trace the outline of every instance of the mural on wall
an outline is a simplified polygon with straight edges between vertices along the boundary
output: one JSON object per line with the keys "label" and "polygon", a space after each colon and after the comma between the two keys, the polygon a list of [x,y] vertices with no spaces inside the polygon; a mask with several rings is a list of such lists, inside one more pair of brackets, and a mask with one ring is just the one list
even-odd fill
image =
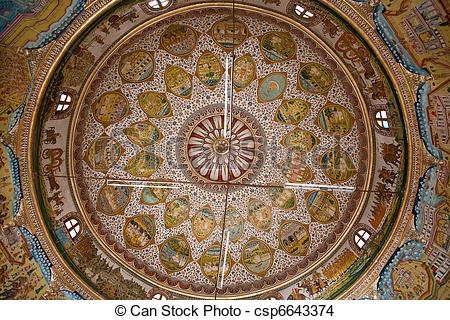
{"label": "mural on wall", "polygon": [[448,9],[443,2],[435,0],[406,0],[398,1],[386,0],[375,8],[374,19],[381,36],[396,58],[407,70],[419,75],[425,76],[428,80],[417,91],[416,111],[422,137],[428,151],[437,158],[449,160],[450,152],[450,130],[448,124],[450,120],[450,53],[449,49],[450,43],[450,28],[448,18]]}
{"label": "mural on wall", "polygon": [[0,41],[8,46],[30,48],[28,49],[40,48],[59,37],[80,13],[84,10],[87,0],[68,0],[50,1],[46,0],[38,1],[30,0],[32,1],[2,1],[2,18],[0,24]]}

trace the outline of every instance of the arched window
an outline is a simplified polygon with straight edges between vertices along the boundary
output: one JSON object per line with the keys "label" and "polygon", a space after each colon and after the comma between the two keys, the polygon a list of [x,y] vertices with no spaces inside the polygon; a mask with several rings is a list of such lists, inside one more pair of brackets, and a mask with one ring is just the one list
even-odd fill
{"label": "arched window", "polygon": [[72,102],[72,98],[70,94],[65,92],[62,92],[60,95],[59,100],[56,107],[56,111],[58,112],[62,112],[68,109],[70,106]]}
{"label": "arched window", "polygon": [[156,293],[152,296],[151,300],[167,300],[167,297],[163,294],[158,292]]}
{"label": "arched window", "polygon": [[381,111],[377,111],[375,115],[376,122],[379,127],[383,129],[387,129],[390,127],[388,119],[387,112],[384,110],[379,110]]}
{"label": "arched window", "polygon": [[297,4],[294,9],[296,16],[297,14],[300,18],[307,19],[311,18],[315,15],[313,13],[309,11],[301,5]]}
{"label": "arched window", "polygon": [[74,218],[68,218],[64,223],[65,226],[71,238],[74,239],[77,237],[81,230],[81,226],[78,220]]}
{"label": "arched window", "polygon": [[147,6],[148,6],[150,10],[155,11],[159,11],[167,8],[172,4],[172,0],[151,0],[147,2]]}
{"label": "arched window", "polygon": [[356,244],[359,249],[363,248],[368,241],[371,235],[369,232],[364,229],[360,229],[355,233],[354,240]]}

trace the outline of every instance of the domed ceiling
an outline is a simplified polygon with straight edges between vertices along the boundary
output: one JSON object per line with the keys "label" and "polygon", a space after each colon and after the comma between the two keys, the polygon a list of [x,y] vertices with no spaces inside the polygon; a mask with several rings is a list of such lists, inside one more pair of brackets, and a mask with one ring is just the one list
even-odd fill
{"label": "domed ceiling", "polygon": [[[34,85],[28,94],[30,110],[25,109],[18,135],[23,132],[21,170],[25,213],[13,214],[25,224],[3,236],[10,239],[21,235],[33,253],[47,284],[56,282],[43,298],[268,298],[284,299],[331,298],[427,298],[448,295],[446,270],[439,281],[426,256],[432,253],[421,230],[431,229],[423,203],[435,202],[436,214],[445,220],[447,172],[442,153],[433,159],[433,148],[413,149],[423,135],[411,108],[420,109],[423,74],[410,72],[408,61],[392,59],[398,52],[382,43],[389,27],[383,16],[375,14],[376,30],[347,2],[326,5],[315,1],[271,1],[244,3],[167,1],[151,5],[143,0],[126,3],[93,1],[57,39],[45,48],[21,53],[29,56]],[[400,270],[413,271],[418,279],[427,278],[412,292]],[[448,229],[441,228],[441,248],[448,249]],[[424,199],[433,182],[438,194]],[[359,10],[374,10],[368,3]],[[419,163],[431,165],[427,171]]]}

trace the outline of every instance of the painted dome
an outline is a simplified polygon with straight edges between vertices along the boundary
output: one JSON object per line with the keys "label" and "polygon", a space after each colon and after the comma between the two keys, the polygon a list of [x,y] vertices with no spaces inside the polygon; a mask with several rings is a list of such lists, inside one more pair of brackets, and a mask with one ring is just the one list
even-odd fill
{"label": "painted dome", "polygon": [[[23,136],[32,151],[22,150],[24,172],[30,175],[23,189],[34,230],[40,230],[37,236],[25,229],[20,232],[31,239],[39,238],[42,252],[52,252],[46,273],[65,273],[75,293],[87,298],[290,298],[361,298],[376,287],[370,296],[413,297],[404,274],[414,269],[413,277],[430,279],[431,271],[428,261],[410,258],[414,251],[425,252],[420,237],[409,239],[408,223],[414,219],[417,234],[422,227],[431,230],[418,197],[428,182],[443,176],[426,170],[427,177],[419,181],[421,162],[444,164],[415,153],[413,146],[420,138],[415,117],[407,108],[422,108],[420,101],[413,105],[418,78],[404,72],[392,58],[392,52],[367,22],[356,19],[357,13],[340,14],[317,1],[267,1],[247,4],[222,2],[168,1],[168,7],[154,9],[143,1],[89,7],[46,49],[45,56],[31,55],[39,76],[29,96],[36,109],[24,108]],[[440,287],[431,279],[419,288],[422,299],[434,295]],[[449,239],[441,229],[440,242],[444,249]],[[386,32],[384,20],[376,22],[380,33]],[[357,10],[373,10],[367,3]]]}

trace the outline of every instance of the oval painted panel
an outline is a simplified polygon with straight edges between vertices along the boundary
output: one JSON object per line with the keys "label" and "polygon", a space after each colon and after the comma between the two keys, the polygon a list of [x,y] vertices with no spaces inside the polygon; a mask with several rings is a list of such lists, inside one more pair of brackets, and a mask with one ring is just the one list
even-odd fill
{"label": "oval painted panel", "polygon": [[284,124],[289,125],[296,125],[300,123],[308,114],[310,110],[310,103],[300,99],[290,99],[288,100],[284,100],[280,105],[275,112],[274,121]]}
{"label": "oval painted panel", "polygon": [[111,186],[106,184],[101,187],[98,193],[97,197],[96,206],[96,210],[101,212],[107,215],[117,215],[123,213],[131,198],[132,188],[127,186]]}
{"label": "oval painted panel", "polygon": [[241,256],[241,261],[247,271],[253,274],[260,276],[264,276],[270,269],[273,263],[273,256],[274,250],[271,248],[264,242],[258,239],[252,238],[247,242],[243,248]]}
{"label": "oval painted panel", "polygon": [[268,32],[261,37],[260,42],[260,46],[262,54],[266,58],[267,62],[283,62],[291,59],[295,57],[297,48],[296,44],[290,33],[284,32]]}
{"label": "oval painted panel", "polygon": [[167,90],[173,94],[179,97],[184,98],[190,98],[192,91],[192,76],[183,69],[179,67],[169,65],[166,69],[164,74],[164,78]]}
{"label": "oval painted panel", "polygon": [[295,210],[297,207],[297,201],[295,195],[293,191],[288,189],[284,189],[283,187],[272,187],[267,190],[268,194],[271,199],[274,206],[284,210]]}
{"label": "oval painted panel", "polygon": [[334,104],[328,104],[321,109],[316,118],[316,124],[325,131],[329,134],[337,137],[341,137],[346,135],[350,133],[352,129],[354,122],[354,118],[347,109],[342,106]]}
{"label": "oval painted panel", "polygon": [[157,92],[149,91],[150,92],[145,92],[138,95],[138,102],[140,107],[149,118],[158,118],[156,119],[170,117],[173,115],[171,105],[168,99],[165,94]]}
{"label": "oval painted panel", "polygon": [[326,94],[331,88],[333,84],[333,74],[331,70],[317,63],[308,63],[301,68],[298,74],[298,84],[302,89],[311,93],[318,94]]}
{"label": "oval painted panel", "polygon": [[[231,270],[233,262],[230,255],[228,254],[225,262],[224,260],[220,266],[221,260],[221,248],[219,244],[214,244],[205,250],[199,260],[199,264],[202,272],[204,276],[210,280],[214,285],[217,283],[217,279],[220,270],[220,274],[221,276],[223,271],[224,280],[229,274]],[[219,283],[221,280],[219,278]]]}
{"label": "oval painted panel", "polygon": [[319,162],[321,168],[330,180],[338,182],[344,182],[350,179],[354,175],[356,174],[356,170],[354,165],[349,155],[344,151],[337,148],[330,150],[321,155]]}
{"label": "oval painted panel", "polygon": [[122,130],[130,141],[142,147],[148,146],[155,143],[159,142],[163,137],[163,135],[160,130],[149,121],[141,121],[132,124],[128,127]]}
{"label": "oval painted panel", "polygon": [[283,222],[280,226],[279,231],[279,240],[280,248],[284,251],[290,255],[295,256],[303,256],[307,254],[311,241],[308,225],[303,224],[293,220],[288,220]]}
{"label": "oval painted panel", "polygon": [[271,229],[272,223],[272,208],[263,203],[263,202],[256,199],[250,199],[248,203],[247,210],[247,215],[248,221],[258,229],[263,231],[267,231]]}
{"label": "oval painted panel", "polygon": [[339,215],[339,206],[337,198],[330,192],[326,191],[312,191],[305,194],[306,199],[306,203],[307,209],[311,216],[312,220],[321,223],[329,223],[337,220]]}
{"label": "oval painted panel", "polygon": [[199,242],[209,237],[213,230],[215,226],[215,217],[213,212],[210,206],[205,206],[198,211],[191,219],[192,229],[194,235]]}
{"label": "oval painted panel", "polygon": [[96,171],[106,173],[109,169],[115,165],[121,156],[123,154],[124,150],[119,143],[105,134],[92,141],[88,148],[84,158],[90,168]]}
{"label": "oval painted panel", "polygon": [[130,159],[124,169],[127,172],[134,176],[139,177],[143,177],[148,178],[161,166],[163,162],[162,158],[151,153],[143,151],[140,151],[138,154]]}
{"label": "oval painted panel", "polygon": [[214,41],[219,45],[226,51],[232,51],[233,47],[237,47],[243,43],[249,34],[249,32],[246,25],[234,17],[230,16],[216,22],[212,27],[209,33],[210,33]]}
{"label": "oval painted panel", "polygon": [[116,91],[112,92],[108,92],[104,94],[92,105],[91,109],[95,120],[101,124],[105,127],[118,122],[130,114],[130,110],[128,102],[125,96],[119,92]]}
{"label": "oval painted panel", "polygon": [[167,197],[170,193],[171,189],[167,188],[149,187],[145,187],[142,189],[141,198],[141,203],[148,205],[153,205],[165,202]]}
{"label": "oval painted panel", "polygon": [[234,61],[233,68],[233,84],[237,91],[244,89],[253,82],[256,78],[256,65],[251,55],[247,54],[240,57]]}
{"label": "oval painted panel", "polygon": [[173,200],[166,204],[165,208],[164,217],[164,222],[166,227],[169,228],[176,227],[182,223],[188,218],[190,209],[190,205],[188,196],[183,196]]}
{"label": "oval painted panel", "polygon": [[153,74],[155,65],[154,64],[153,54],[146,51],[139,50],[122,56],[119,65],[119,73],[123,80],[127,82],[141,82],[150,79]]}
{"label": "oval painted panel", "polygon": [[286,73],[282,72],[274,72],[276,73],[271,73],[262,79],[259,80],[258,90],[257,94],[259,102],[268,102],[273,101],[281,97],[286,89],[287,85],[287,77]]}
{"label": "oval painted panel", "polygon": [[154,241],[156,230],[154,216],[141,214],[142,215],[137,215],[131,218],[126,218],[125,227],[124,225],[123,234],[124,240],[128,248],[141,250],[154,243]]}
{"label": "oval painted panel", "polygon": [[213,89],[220,83],[224,70],[220,61],[217,56],[212,53],[206,50],[199,58],[197,62],[196,75],[199,80],[206,86],[211,89]]}
{"label": "oval painted panel", "polygon": [[159,248],[159,257],[161,263],[168,273],[178,272],[184,269],[188,264],[191,260],[191,251],[189,243],[183,235],[174,236],[169,238],[162,243]]}
{"label": "oval painted panel", "polygon": [[229,207],[226,212],[224,224],[225,226],[225,231],[229,233],[229,240],[234,243],[235,242],[239,240],[243,233],[245,223],[239,212],[233,207]]}
{"label": "oval painted panel", "polygon": [[291,151],[295,153],[300,154],[308,152],[312,150],[314,146],[316,146],[320,141],[314,134],[308,131],[299,129],[295,129],[284,136],[280,143]]}
{"label": "oval painted panel", "polygon": [[182,57],[190,55],[196,47],[198,40],[197,32],[191,27],[186,25],[177,24],[173,24],[168,27],[162,34],[160,39],[161,47],[168,52],[173,55]]}
{"label": "oval painted panel", "polygon": [[279,164],[279,168],[284,177],[290,182],[303,183],[312,180],[314,176],[312,170],[310,166],[303,162],[301,156],[295,154],[294,157],[288,159]]}

